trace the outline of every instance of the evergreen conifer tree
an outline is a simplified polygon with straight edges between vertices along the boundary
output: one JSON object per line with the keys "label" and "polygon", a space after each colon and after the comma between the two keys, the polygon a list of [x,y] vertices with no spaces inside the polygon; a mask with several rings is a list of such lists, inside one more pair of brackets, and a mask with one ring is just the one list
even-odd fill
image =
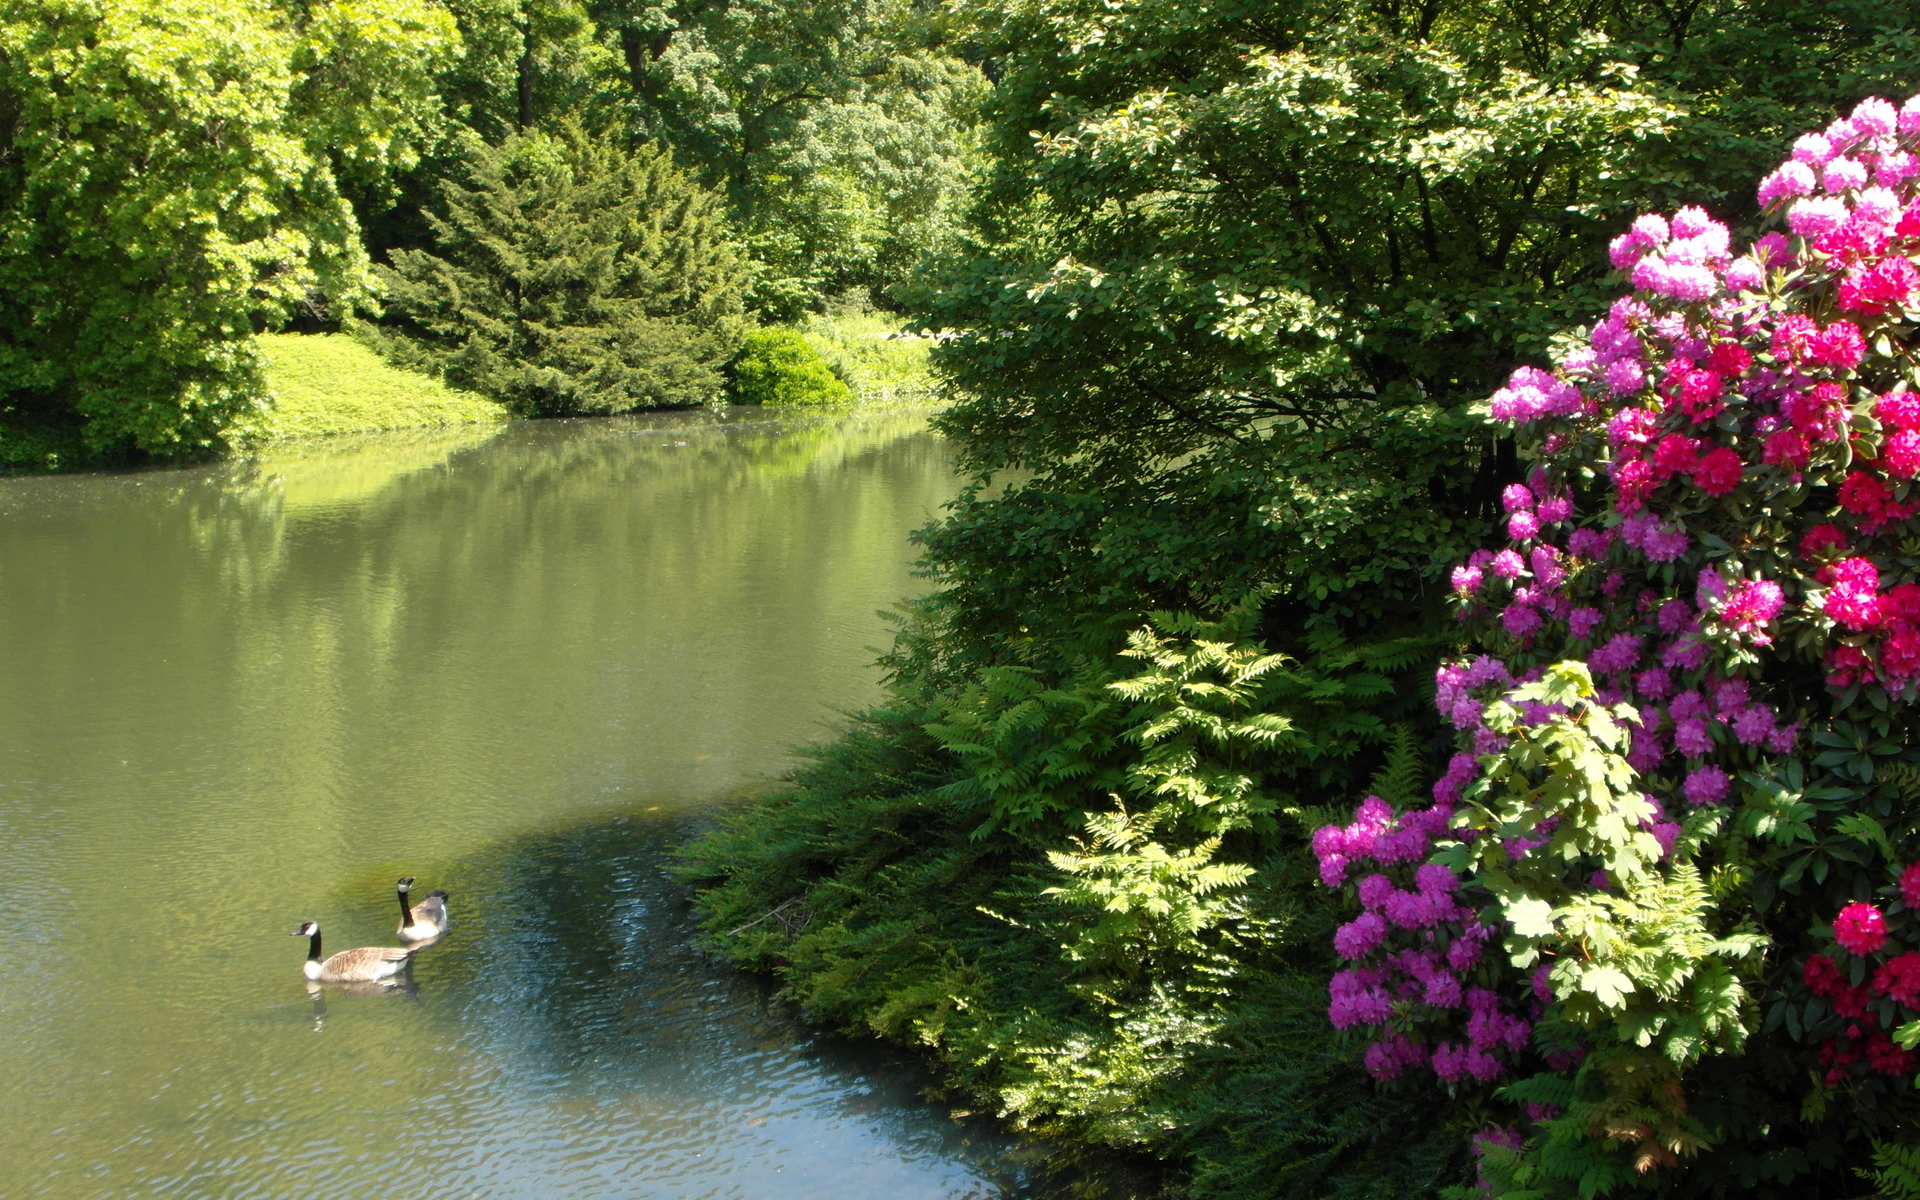
{"label": "evergreen conifer tree", "polygon": [[537,130],[514,135],[495,147],[476,142],[469,154],[466,183],[442,183],[443,212],[428,214],[436,251],[398,250],[383,274],[393,323],[372,337],[395,360],[433,370],[455,385],[489,395],[527,416],[572,415],[704,403],[722,390],[721,368],[737,350],[744,330],[742,299],[748,264],[728,238],[720,202],[652,145],[630,153],[569,126],[554,136]]}

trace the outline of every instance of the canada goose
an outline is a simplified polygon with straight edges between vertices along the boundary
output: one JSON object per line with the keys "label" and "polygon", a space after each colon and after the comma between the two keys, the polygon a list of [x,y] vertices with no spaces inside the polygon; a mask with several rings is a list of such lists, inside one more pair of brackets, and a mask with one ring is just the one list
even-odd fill
{"label": "canada goose", "polygon": [[397,974],[405,968],[414,951],[408,948],[386,947],[362,947],[339,952],[323,960],[321,931],[318,922],[308,921],[292,932],[291,936],[306,936],[310,938],[309,958],[303,965],[303,973],[308,980],[319,982],[365,982],[383,979]]}
{"label": "canada goose", "polygon": [[417,904],[410,903],[410,890],[415,877],[404,877],[398,880],[396,888],[402,919],[397,929],[397,935],[404,940],[423,941],[438,937],[446,931],[448,924],[446,901],[448,894],[444,891],[435,890]]}

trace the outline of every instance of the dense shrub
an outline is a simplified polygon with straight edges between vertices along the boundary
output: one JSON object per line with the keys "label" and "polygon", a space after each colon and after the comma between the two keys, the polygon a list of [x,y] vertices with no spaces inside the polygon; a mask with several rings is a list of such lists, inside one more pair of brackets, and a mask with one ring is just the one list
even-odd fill
{"label": "dense shrub", "polygon": [[[1398,811],[1376,798],[1314,838],[1326,884],[1353,887],[1362,911],[1335,934],[1335,950],[1351,963],[1330,985],[1333,1024],[1374,1030],[1366,1065],[1381,1080],[1418,1068],[1458,1087],[1504,1082],[1513,1125],[1484,1135],[1489,1176],[1515,1194],[1612,1191],[1705,1153],[1702,1175],[1742,1185],[1807,1176],[1840,1195],[1876,1139],[1911,1143],[1920,1113],[1913,1080],[1920,1053],[1920,748],[1913,705],[1920,696],[1920,570],[1912,521],[1920,512],[1920,378],[1910,356],[1920,312],[1920,97],[1900,110],[1877,98],[1799,142],[1757,195],[1786,225],[1743,250],[1700,208],[1638,218],[1611,251],[1636,288],[1549,372],[1522,367],[1492,400],[1492,416],[1519,429],[1532,474],[1506,487],[1507,545],[1477,552],[1452,575],[1478,653],[1441,669],[1436,698],[1460,745],[1429,806]],[[1739,1056],[1703,1078],[1697,1067],[1711,1056]]]}
{"label": "dense shrub", "polygon": [[718,198],[671,164],[664,150],[651,146],[629,153],[570,126],[557,135],[533,132],[514,135],[496,147],[475,141],[469,149],[467,185],[449,181],[442,185],[443,212],[430,216],[436,251],[401,250],[380,273],[388,294],[392,328],[373,338],[397,362],[431,368],[452,384],[493,398],[528,416],[559,416],[706,403],[720,396],[723,367],[740,345],[746,261],[729,241]]}
{"label": "dense shrub", "polygon": [[852,399],[850,390],[800,332],[789,328],[762,328],[749,333],[732,368],[734,398],[741,404],[826,407],[844,405]]}

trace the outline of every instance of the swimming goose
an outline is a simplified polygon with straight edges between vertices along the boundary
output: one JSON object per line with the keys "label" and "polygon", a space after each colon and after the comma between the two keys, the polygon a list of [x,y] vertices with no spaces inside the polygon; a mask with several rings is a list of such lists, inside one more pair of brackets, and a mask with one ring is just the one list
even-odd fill
{"label": "swimming goose", "polygon": [[308,921],[292,932],[291,936],[306,936],[310,938],[310,955],[303,965],[303,973],[308,980],[319,982],[365,982],[383,979],[397,974],[404,969],[414,951],[408,948],[386,947],[361,947],[339,952],[323,960],[321,931],[318,922]]}
{"label": "swimming goose", "polygon": [[410,904],[410,890],[415,877],[403,877],[397,883],[396,887],[402,918],[396,933],[402,940],[423,941],[436,938],[446,931],[448,924],[448,915],[446,906],[447,892],[436,890],[418,904]]}

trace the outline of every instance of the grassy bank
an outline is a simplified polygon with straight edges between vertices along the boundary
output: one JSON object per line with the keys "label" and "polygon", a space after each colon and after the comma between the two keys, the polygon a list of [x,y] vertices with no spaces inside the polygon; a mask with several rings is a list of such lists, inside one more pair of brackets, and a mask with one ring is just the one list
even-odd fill
{"label": "grassy bank", "polygon": [[235,430],[235,444],[251,444],[352,433],[423,427],[440,427],[505,420],[508,414],[503,406],[478,396],[456,390],[427,375],[395,368],[352,338],[341,334],[268,334],[259,339],[275,401],[272,409]]}
{"label": "grassy bank", "polygon": [[864,405],[931,400],[935,394],[935,382],[929,358],[931,339],[902,335],[899,320],[873,314],[842,314],[815,316],[799,326],[801,334],[854,395],[856,403]]}

